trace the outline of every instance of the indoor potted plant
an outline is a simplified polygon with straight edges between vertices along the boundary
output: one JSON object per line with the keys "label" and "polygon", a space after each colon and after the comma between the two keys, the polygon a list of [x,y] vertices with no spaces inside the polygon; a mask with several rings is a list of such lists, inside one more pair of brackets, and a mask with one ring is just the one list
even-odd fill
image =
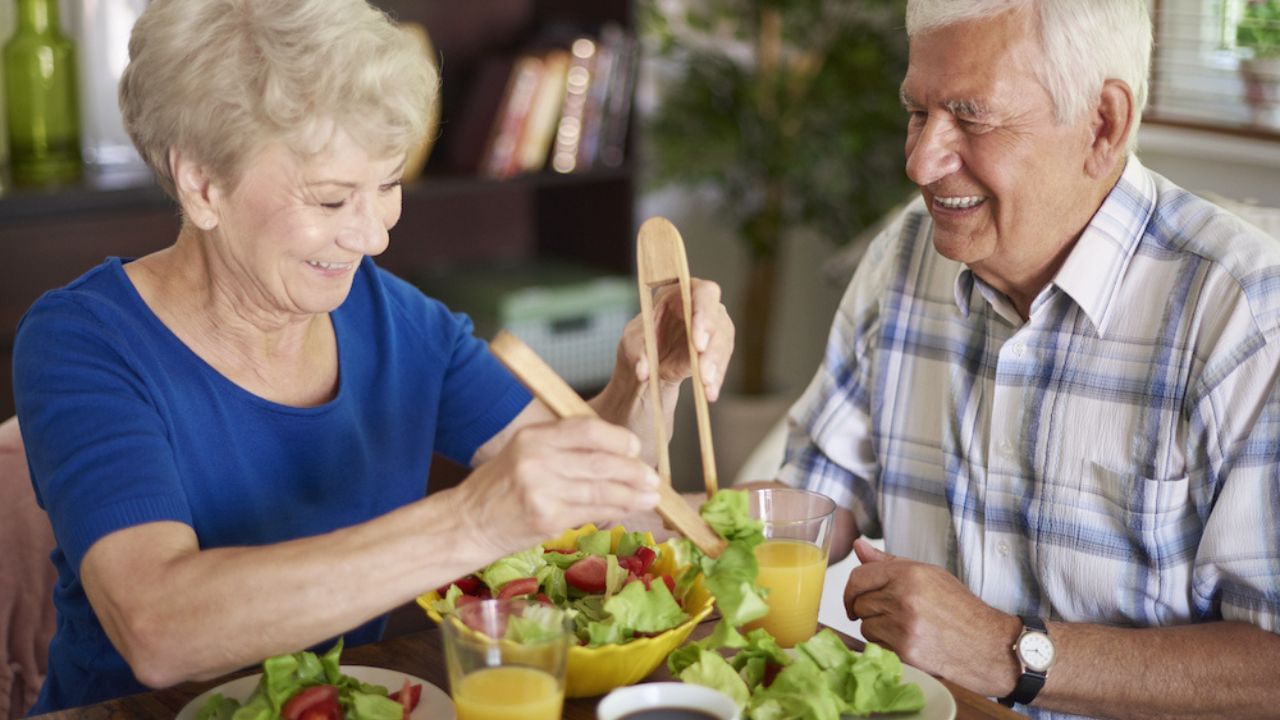
{"label": "indoor potted plant", "polygon": [[[717,404],[716,443],[721,466],[733,472],[732,452],[721,452],[721,436],[750,447],[783,412],[791,388],[778,387],[767,363],[777,303],[779,262],[785,242],[799,231],[816,233],[837,246],[851,241],[906,197],[910,186],[902,168],[906,118],[897,93],[907,64],[907,42],[902,27],[906,0],[645,0],[641,4],[647,56],[656,67],[659,98],[643,120],[646,169],[653,184],[714,189],[717,215],[730,223],[748,258],[741,306],[729,308],[737,326],[734,374]],[[764,416],[764,428],[742,418],[748,415]]]}
{"label": "indoor potted plant", "polygon": [[1246,98],[1253,111],[1253,124],[1280,129],[1280,0],[1248,0],[1243,9],[1243,14],[1236,28],[1236,46],[1244,52],[1239,62],[1246,89]]}

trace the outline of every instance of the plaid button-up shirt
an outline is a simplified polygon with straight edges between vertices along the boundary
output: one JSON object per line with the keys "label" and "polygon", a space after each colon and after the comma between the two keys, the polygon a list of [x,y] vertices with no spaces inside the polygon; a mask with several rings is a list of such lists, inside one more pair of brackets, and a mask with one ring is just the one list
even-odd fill
{"label": "plaid button-up shirt", "polygon": [[1274,632],[1280,624],[1280,242],[1151,172],[1130,156],[1124,172],[1050,284],[1036,297],[1024,322],[1006,297],[931,246],[932,221],[919,199],[872,244],[838,309],[822,366],[791,414],[793,426],[781,480],[827,494],[853,512],[863,535],[883,538],[889,552],[946,567],[984,601],[1005,612],[1128,626],[1160,626],[1223,618],[1244,620]]}

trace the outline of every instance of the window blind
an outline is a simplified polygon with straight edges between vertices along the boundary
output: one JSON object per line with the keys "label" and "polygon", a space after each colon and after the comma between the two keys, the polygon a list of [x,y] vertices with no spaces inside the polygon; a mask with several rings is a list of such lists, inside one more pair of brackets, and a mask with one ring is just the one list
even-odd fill
{"label": "window blind", "polygon": [[[1253,47],[1257,38],[1280,37],[1280,14],[1273,22],[1267,14],[1280,12],[1280,0],[1150,0],[1155,24],[1151,93],[1146,120],[1235,130],[1280,138],[1280,56],[1264,57],[1270,51]],[[1258,32],[1240,35],[1238,29],[1243,21]]]}

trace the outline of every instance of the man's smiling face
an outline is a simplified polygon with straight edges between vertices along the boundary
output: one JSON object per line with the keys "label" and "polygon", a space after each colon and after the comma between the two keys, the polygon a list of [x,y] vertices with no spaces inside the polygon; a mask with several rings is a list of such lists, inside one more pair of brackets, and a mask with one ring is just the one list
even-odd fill
{"label": "man's smiling face", "polygon": [[958,23],[919,34],[911,40],[909,70],[902,86],[903,103],[910,115],[906,146],[908,176],[918,184],[934,221],[934,245],[942,255],[970,266],[983,278],[1005,292],[1055,263],[1096,209],[1093,185],[1084,168],[1092,132],[1086,117],[1069,124],[1056,124],[1053,102],[1034,70],[1043,59],[1033,15],[1023,8],[988,19]]}

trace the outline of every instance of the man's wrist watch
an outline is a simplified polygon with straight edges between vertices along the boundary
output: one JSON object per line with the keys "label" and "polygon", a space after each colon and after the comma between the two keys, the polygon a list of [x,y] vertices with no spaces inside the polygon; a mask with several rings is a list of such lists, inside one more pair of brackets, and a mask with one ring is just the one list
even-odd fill
{"label": "man's wrist watch", "polygon": [[1044,686],[1048,672],[1054,663],[1056,656],[1056,649],[1042,618],[1031,616],[1021,616],[1023,629],[1012,647],[1014,653],[1021,666],[1021,674],[1012,693],[998,701],[1002,704],[1011,708],[1014,704],[1030,704]]}

